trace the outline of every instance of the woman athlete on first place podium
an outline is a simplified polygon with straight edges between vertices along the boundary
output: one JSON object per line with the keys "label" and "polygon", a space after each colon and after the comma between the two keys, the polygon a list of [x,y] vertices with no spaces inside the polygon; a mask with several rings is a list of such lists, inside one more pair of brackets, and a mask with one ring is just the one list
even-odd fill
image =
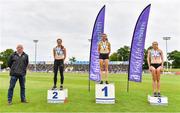
{"label": "woman athlete on first place podium", "polygon": [[103,79],[102,81],[103,76],[101,75],[103,75],[103,71],[105,71],[105,83],[108,84],[108,71],[109,59],[109,55],[111,51],[111,46],[109,42],[108,41],[107,36],[106,34],[102,34],[101,36],[101,40],[98,45],[99,58],[100,68],[100,72],[101,80],[100,84],[103,84]]}
{"label": "woman athlete on first place podium", "polygon": [[[163,72],[163,54],[162,49],[161,51],[158,47],[158,44],[155,40],[152,44],[152,49],[148,50],[147,60],[149,68],[150,71],[152,75],[152,78],[153,82],[152,80],[153,93],[154,97],[159,97],[161,96],[160,91],[160,75],[162,70]],[[157,88],[157,93],[156,90],[156,86]]]}

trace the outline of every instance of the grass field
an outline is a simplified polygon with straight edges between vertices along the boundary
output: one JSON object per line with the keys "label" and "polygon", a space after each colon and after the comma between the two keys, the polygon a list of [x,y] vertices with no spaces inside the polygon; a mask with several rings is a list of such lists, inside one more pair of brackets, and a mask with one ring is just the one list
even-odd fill
{"label": "grass field", "polygon": [[151,93],[151,75],[143,75],[143,83],[138,83],[130,82],[130,91],[128,94],[126,91],[127,75],[119,74],[112,74],[109,76],[109,80],[115,82],[116,94],[116,104],[112,105],[107,105],[95,104],[94,87],[94,82],[91,82],[91,93],[88,92],[88,74],[81,74],[65,73],[65,86],[69,91],[68,103],[64,104],[47,104],[47,90],[51,88],[53,83],[53,74],[43,73],[27,73],[26,89],[27,99],[30,103],[24,104],[20,103],[19,88],[19,83],[16,84],[13,101],[13,105],[7,105],[7,91],[9,84],[9,77],[7,73],[0,73],[0,112],[126,112],[180,112],[180,76],[172,75],[162,75],[161,83],[162,85],[161,90],[164,95],[168,96],[169,100],[169,106],[154,106],[150,105],[147,101],[147,95]]}

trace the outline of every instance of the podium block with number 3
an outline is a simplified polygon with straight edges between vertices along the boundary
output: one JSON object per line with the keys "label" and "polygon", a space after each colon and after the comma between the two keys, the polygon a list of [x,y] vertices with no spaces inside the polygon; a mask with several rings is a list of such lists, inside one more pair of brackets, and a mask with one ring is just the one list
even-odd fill
{"label": "podium block with number 3", "polygon": [[65,103],[66,99],[67,101],[68,94],[68,90],[66,89],[62,90],[48,90],[47,99],[49,104],[50,103]]}
{"label": "podium block with number 3", "polygon": [[115,89],[114,84],[96,84],[95,89],[96,103],[105,104],[114,104],[115,102]]}
{"label": "podium block with number 3", "polygon": [[148,95],[148,102],[152,105],[167,105],[168,103],[168,98],[164,96],[160,97],[155,97]]}

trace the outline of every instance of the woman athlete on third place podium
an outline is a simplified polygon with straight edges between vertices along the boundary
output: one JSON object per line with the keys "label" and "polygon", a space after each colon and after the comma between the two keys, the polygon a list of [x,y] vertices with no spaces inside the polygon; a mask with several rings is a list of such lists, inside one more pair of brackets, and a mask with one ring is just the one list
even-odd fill
{"label": "woman athlete on third place podium", "polygon": [[102,81],[103,76],[101,75],[103,75],[103,71],[105,71],[105,83],[108,84],[108,69],[109,59],[109,55],[111,51],[111,47],[109,42],[108,41],[107,36],[106,34],[102,34],[101,39],[101,40],[98,45],[99,58],[100,66],[100,72],[101,80],[100,84],[103,84],[103,79]]}
{"label": "woman athlete on third place podium", "polygon": [[[149,69],[152,74],[152,78],[153,82],[152,80],[153,93],[154,97],[158,97],[162,96],[160,94],[160,76],[161,72],[163,69],[163,54],[162,49],[161,51],[158,47],[158,43],[157,42],[153,42],[152,45],[153,48],[148,51],[147,61],[148,63]],[[157,93],[156,90],[156,86],[157,88]]]}

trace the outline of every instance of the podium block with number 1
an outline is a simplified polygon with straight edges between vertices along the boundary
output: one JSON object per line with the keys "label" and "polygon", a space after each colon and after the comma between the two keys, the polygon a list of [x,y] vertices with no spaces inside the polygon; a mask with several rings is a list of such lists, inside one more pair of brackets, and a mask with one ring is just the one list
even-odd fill
{"label": "podium block with number 1", "polygon": [[95,89],[96,103],[105,104],[114,104],[115,102],[115,89],[114,84],[96,84]]}

